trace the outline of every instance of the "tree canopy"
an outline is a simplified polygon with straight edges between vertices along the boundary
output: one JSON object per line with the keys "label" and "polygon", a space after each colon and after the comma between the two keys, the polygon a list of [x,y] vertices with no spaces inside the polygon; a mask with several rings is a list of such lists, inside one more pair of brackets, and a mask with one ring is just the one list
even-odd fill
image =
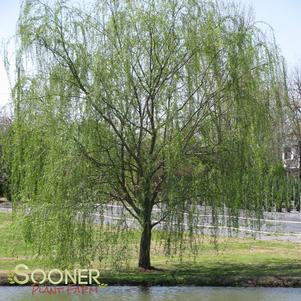
{"label": "tree canopy", "polygon": [[[170,243],[172,235],[175,244],[186,236],[200,233],[202,218],[198,213],[202,205],[209,207],[216,223],[218,209],[226,207],[231,216],[238,216],[240,209],[252,213],[260,213],[270,192],[270,167],[278,158],[271,155],[276,138],[273,132],[281,117],[283,96],[285,92],[281,60],[276,46],[257,27],[253,17],[234,4],[218,1],[160,1],[96,1],[90,9],[76,7],[64,1],[50,3],[28,0],[23,3],[18,25],[17,80],[14,90],[14,120],[10,146],[14,150],[10,157],[13,199],[25,207],[24,233],[27,240],[35,243],[41,254],[52,255],[66,263],[78,259],[83,263],[92,259],[99,252],[111,252],[109,244],[125,238],[126,227],[124,221],[114,225],[105,223],[106,205],[119,203],[124,209],[124,214],[135,220],[141,229],[139,268],[151,269],[150,254],[152,229],[161,225],[166,243]],[[99,214],[101,228],[95,226],[95,213]],[[99,242],[97,249],[91,242],[95,240]],[[235,217],[229,225],[237,225]]]}

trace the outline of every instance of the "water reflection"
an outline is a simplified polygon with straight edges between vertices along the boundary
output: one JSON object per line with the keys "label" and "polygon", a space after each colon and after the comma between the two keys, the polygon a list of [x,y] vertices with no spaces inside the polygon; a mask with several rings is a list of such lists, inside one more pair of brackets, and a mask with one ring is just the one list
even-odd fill
{"label": "water reflection", "polygon": [[94,301],[98,300],[109,301],[193,301],[268,301],[297,301],[301,300],[301,289],[291,288],[225,288],[203,287],[152,287],[148,288],[134,287],[114,287],[100,288],[98,294],[80,295],[73,294],[69,296],[66,292],[63,294],[49,295],[38,293],[32,295],[32,287],[0,287],[0,301],[74,301]]}

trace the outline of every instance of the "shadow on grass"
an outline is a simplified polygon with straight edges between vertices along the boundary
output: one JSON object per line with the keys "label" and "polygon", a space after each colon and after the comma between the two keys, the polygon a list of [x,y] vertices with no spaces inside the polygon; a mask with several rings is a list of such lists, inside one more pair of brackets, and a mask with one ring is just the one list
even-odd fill
{"label": "shadow on grass", "polygon": [[192,274],[196,274],[205,276],[210,277],[235,276],[242,276],[240,277],[249,276],[269,276],[273,277],[280,276],[301,277],[301,263],[296,263],[292,261],[287,263],[280,263],[274,262],[266,264],[244,264],[226,263],[224,262],[212,264],[211,265],[198,263],[194,264],[189,263],[185,263],[174,265],[173,273],[179,275]]}
{"label": "shadow on grass", "polygon": [[[301,286],[301,264],[291,262],[287,264],[272,263],[264,265],[260,264],[256,265],[250,264],[216,263],[211,265],[205,264],[184,263],[176,265],[167,270],[163,271],[140,272],[138,270],[130,270],[119,272],[104,273],[102,279],[106,283],[110,284],[129,285],[179,285],[222,286]],[[287,279],[294,279],[293,283],[287,280]]]}

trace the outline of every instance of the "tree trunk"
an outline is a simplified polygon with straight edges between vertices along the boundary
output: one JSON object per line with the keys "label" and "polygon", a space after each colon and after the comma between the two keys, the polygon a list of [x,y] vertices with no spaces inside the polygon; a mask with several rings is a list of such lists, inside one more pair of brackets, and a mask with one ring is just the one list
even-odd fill
{"label": "tree trunk", "polygon": [[147,269],[151,269],[150,257],[151,237],[151,223],[150,219],[147,219],[144,223],[140,241],[139,260],[139,265],[138,263],[139,268]]}

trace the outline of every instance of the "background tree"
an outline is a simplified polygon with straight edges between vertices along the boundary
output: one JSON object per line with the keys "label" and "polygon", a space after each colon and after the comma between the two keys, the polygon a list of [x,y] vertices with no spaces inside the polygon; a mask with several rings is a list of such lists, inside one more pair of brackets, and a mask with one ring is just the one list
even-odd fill
{"label": "background tree", "polygon": [[[262,179],[268,174],[272,127],[276,119],[275,108],[282,105],[280,92],[282,71],[277,51],[254,24],[253,19],[233,4],[202,1],[120,1],[96,2],[90,11],[68,6],[64,1],[46,5],[38,1],[25,1],[20,16],[18,30],[19,43],[17,65],[20,75],[15,87],[14,105],[15,109],[14,133],[11,143],[15,148],[12,160],[12,187],[14,199],[33,209],[25,219],[25,235],[28,240],[37,243],[41,252],[56,255],[67,261],[92,253],[90,245],[96,203],[101,216],[105,210],[100,206],[115,202],[121,204],[141,228],[138,266],[144,269],[151,269],[150,253],[152,229],[161,223],[166,234],[166,241],[170,241],[170,234],[177,233],[180,240],[187,231],[192,235],[199,232],[200,216],[194,215],[204,203],[212,209],[213,221],[217,222],[219,208],[226,206],[234,217],[242,208],[261,213],[266,181]],[[49,244],[43,237],[46,230],[54,233]],[[233,225],[237,225],[237,219],[233,219]],[[159,214],[155,214],[154,208],[159,210]]]}
{"label": "background tree", "polygon": [[0,197],[6,196],[4,197],[10,198],[9,194],[9,168],[8,163],[5,158],[4,151],[4,145],[6,140],[8,139],[10,126],[12,121],[8,114],[6,109],[1,107],[0,112]]}
{"label": "background tree", "polygon": [[[292,140],[289,142],[293,141],[298,144],[298,149],[299,153],[295,155],[298,161],[296,165],[300,166],[301,160],[301,77],[300,70],[296,67],[291,74],[289,80],[289,97],[287,103],[287,121],[286,125],[287,127],[286,140]],[[301,178],[301,170],[299,167],[299,178]]]}

